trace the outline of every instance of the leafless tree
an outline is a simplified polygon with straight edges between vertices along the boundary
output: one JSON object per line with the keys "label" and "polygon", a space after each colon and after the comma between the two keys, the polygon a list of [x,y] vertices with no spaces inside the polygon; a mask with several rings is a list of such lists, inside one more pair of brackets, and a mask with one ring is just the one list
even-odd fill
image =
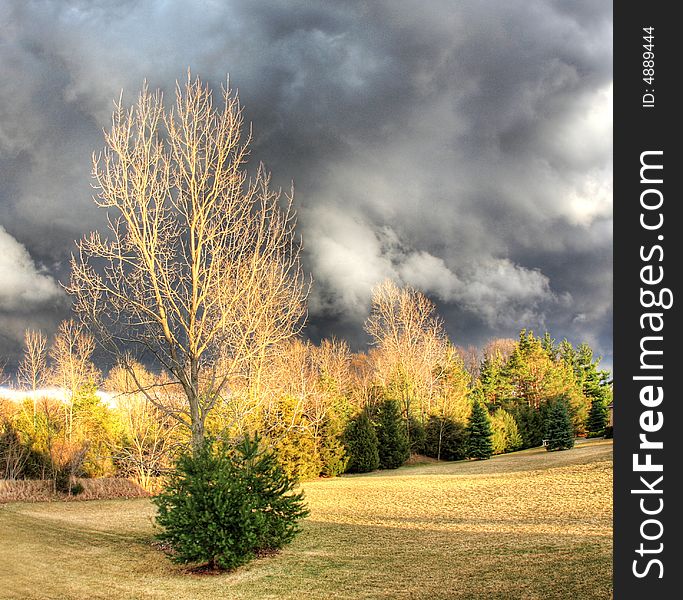
{"label": "leafless tree", "polygon": [[9,381],[10,377],[9,376],[5,371],[6,363],[6,359],[0,359],[0,386],[5,384]]}
{"label": "leafless tree", "polygon": [[[215,105],[211,89],[189,74],[186,83],[176,85],[175,107],[166,109],[161,92],[150,93],[145,83],[135,106],[125,111],[120,100],[116,105],[111,129],[105,132],[106,149],[92,159],[97,191],[96,204],[108,211],[109,239],[94,232],[79,243],[79,254],[73,258],[70,290],[78,312],[102,344],[127,365],[126,352],[132,348],[152,354],[170,376],[171,383],[181,385],[186,401],[182,410],[171,410],[173,416],[191,430],[194,449],[202,445],[207,414],[229,394],[230,378],[242,376],[250,361],[263,354],[267,347],[293,336],[302,327],[308,288],[300,266],[300,242],[296,236],[292,197],[270,189],[270,176],[261,165],[250,179],[244,167],[252,134],[242,140],[243,112],[236,92],[222,87],[221,102]],[[138,387],[160,410],[169,410],[141,381]]]}
{"label": "leafless tree", "polygon": [[49,352],[52,362],[51,378],[53,383],[59,386],[65,393],[65,430],[67,439],[71,440],[73,433],[73,415],[74,401],[77,394],[84,386],[90,383],[96,383],[99,374],[91,360],[95,347],[95,338],[84,330],[83,325],[72,319],[61,323]]}
{"label": "leafless tree", "polygon": [[509,338],[497,338],[488,341],[484,348],[482,353],[484,358],[495,361],[500,364],[505,364],[514,350],[517,344],[516,340]]}
{"label": "leafless tree", "polygon": [[26,330],[24,338],[24,355],[18,369],[18,379],[20,384],[23,388],[34,392],[38,389],[45,383],[47,372],[47,340],[41,331]]}
{"label": "leafless tree", "polygon": [[479,349],[476,346],[470,345],[465,348],[463,347],[457,347],[456,349],[462,359],[465,368],[470,375],[472,380],[476,380],[480,374],[481,357]]}
{"label": "leafless tree", "polygon": [[414,399],[419,400],[419,410],[423,417],[431,412],[431,405],[436,396],[434,369],[446,350],[446,338],[441,320],[435,314],[435,306],[424,294],[410,287],[400,288],[392,281],[387,280],[376,287],[373,293],[371,314],[364,325],[378,351],[373,354],[377,379],[385,385],[391,382],[398,383],[406,416],[410,416]]}
{"label": "leafless tree", "polygon": [[33,420],[35,425],[37,410],[37,399],[36,394],[38,389],[46,382],[47,376],[47,339],[41,332],[26,329],[24,339],[24,354],[18,368],[18,379],[20,386],[32,392],[33,408]]}

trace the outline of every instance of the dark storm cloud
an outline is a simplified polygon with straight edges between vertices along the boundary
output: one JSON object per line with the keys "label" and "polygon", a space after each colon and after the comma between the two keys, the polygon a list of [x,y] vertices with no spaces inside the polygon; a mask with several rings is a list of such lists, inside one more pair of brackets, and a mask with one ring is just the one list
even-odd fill
{"label": "dark storm cloud", "polygon": [[[5,354],[16,350],[16,339],[23,326],[55,320],[67,313],[54,279],[68,277],[67,259],[73,240],[104,221],[90,200],[90,153],[101,146],[101,130],[109,120],[112,101],[123,87],[129,103],[144,78],[168,91],[187,68],[218,86],[229,72],[254,124],[254,159],[264,160],[282,186],[294,179],[307,264],[316,281],[310,304],[312,336],[341,335],[362,345],[371,287],[387,276],[418,287],[435,299],[457,344],[482,343],[490,336],[512,336],[520,327],[549,328],[556,336],[589,341],[611,362],[611,44],[611,3],[605,2],[502,1],[440,2],[126,2],[6,2],[0,9],[5,42],[0,46],[0,73],[5,84],[0,91],[0,215],[7,243],[27,250],[22,262],[2,267],[24,274],[0,296],[0,324]],[[16,309],[16,299],[48,283],[55,286],[31,311]]]}

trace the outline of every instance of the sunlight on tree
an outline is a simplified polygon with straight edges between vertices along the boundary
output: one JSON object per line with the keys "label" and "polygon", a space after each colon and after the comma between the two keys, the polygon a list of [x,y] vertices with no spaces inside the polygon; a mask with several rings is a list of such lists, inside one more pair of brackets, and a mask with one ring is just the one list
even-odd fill
{"label": "sunlight on tree", "polygon": [[105,133],[106,150],[94,156],[93,171],[98,191],[96,203],[108,211],[109,239],[93,232],[79,243],[79,252],[72,260],[72,280],[68,291],[73,295],[77,312],[104,347],[115,355],[135,380],[135,373],[126,357],[129,348],[152,355],[184,393],[186,402],[180,411],[166,407],[154,390],[137,381],[138,388],[158,409],[166,411],[191,430],[193,447],[199,448],[204,438],[206,418],[218,403],[230,396],[230,379],[244,374],[250,360],[263,355],[267,348],[296,334],[301,329],[308,289],[301,269],[291,194],[284,196],[270,188],[270,176],[261,164],[251,179],[245,169],[251,134],[242,140],[243,110],[235,91],[223,87],[220,102],[215,104],[211,88],[189,74],[186,83],[176,85],[175,106],[166,108],[161,92],[150,93],[145,84],[133,109],[125,110],[120,99],[115,108],[111,129]]}

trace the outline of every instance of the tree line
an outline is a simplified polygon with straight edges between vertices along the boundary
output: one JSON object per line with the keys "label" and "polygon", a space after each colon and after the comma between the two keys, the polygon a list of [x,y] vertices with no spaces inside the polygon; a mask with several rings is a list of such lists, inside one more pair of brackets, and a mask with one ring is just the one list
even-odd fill
{"label": "tree line", "polygon": [[[303,479],[402,466],[412,453],[444,460],[479,458],[542,445],[547,438],[552,413],[561,404],[571,437],[604,435],[611,392],[609,376],[586,343],[574,346],[565,339],[558,343],[547,333],[540,337],[522,329],[518,339],[495,339],[481,350],[457,348],[449,339],[431,301],[419,291],[386,281],[375,289],[371,313],[365,325],[373,344],[367,352],[352,353],[344,340],[329,339],[317,344],[295,337],[271,346],[249,362],[244,376],[229,379],[229,392],[208,415],[205,426],[209,437],[226,440],[259,434],[290,478]],[[16,386],[30,393],[22,402],[2,400],[0,458],[3,478],[52,478],[56,488],[68,486],[75,476],[126,476],[151,490],[157,478],[168,471],[177,451],[192,444],[192,431],[174,415],[186,410],[184,389],[162,372],[155,372],[130,358],[103,375],[93,363],[94,338],[76,321],[62,322],[50,346],[41,331],[27,331]],[[51,384],[61,389],[62,398],[40,397],[40,389]],[[106,402],[96,392],[104,389],[112,400]]]}

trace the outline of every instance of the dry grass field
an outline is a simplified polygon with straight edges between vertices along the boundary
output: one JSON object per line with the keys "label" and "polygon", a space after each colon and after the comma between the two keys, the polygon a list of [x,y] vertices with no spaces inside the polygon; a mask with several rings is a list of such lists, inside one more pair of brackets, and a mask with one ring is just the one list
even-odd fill
{"label": "dry grass field", "polygon": [[0,505],[0,597],[21,599],[303,599],[424,598],[575,599],[610,598],[612,565],[612,441],[595,440],[584,442],[571,451],[550,453],[536,449],[493,458],[489,461],[417,464],[392,471],[309,482],[304,485],[311,512],[299,537],[282,553],[260,559],[232,573],[198,576],[170,563],[153,544],[153,504],[147,499],[52,503],[13,503]]}

